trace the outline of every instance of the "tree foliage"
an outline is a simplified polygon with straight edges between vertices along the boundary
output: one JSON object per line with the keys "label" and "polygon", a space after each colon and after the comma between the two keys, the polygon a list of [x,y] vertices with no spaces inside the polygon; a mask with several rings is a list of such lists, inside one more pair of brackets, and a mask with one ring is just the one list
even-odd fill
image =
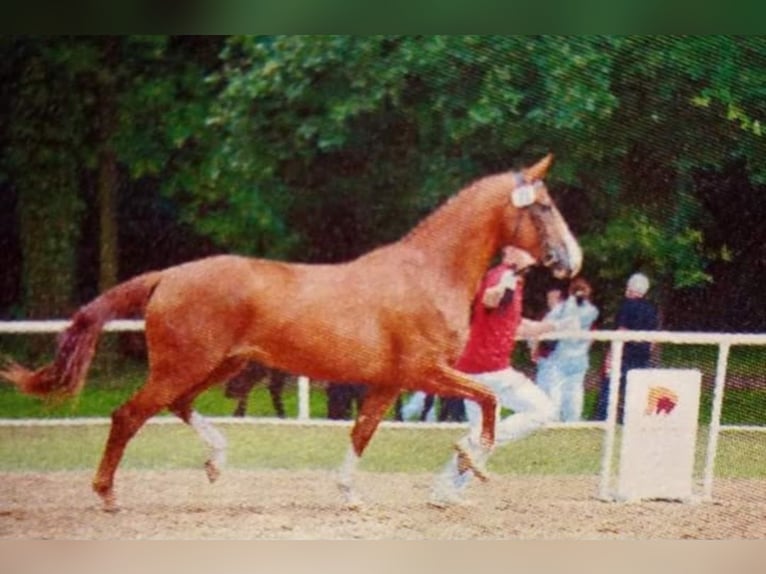
{"label": "tree foliage", "polygon": [[587,273],[604,287],[621,292],[619,284],[632,270],[642,269],[655,277],[663,301],[675,290],[701,287],[713,279],[707,269],[726,247],[706,245],[702,222],[717,215],[705,212],[694,183],[699,170],[725,171],[733,160],[743,160],[748,178],[757,183],[764,178],[762,134],[765,41],[761,38],[713,37],[583,37],[529,36],[328,37],[231,37],[222,55],[224,67],[214,79],[222,88],[210,121],[221,140],[204,188],[219,210],[216,215],[229,236],[242,236],[246,228],[280,242],[265,249],[268,254],[298,248],[310,259],[344,259],[395,236],[470,178],[529,160],[550,150],[558,156],[551,182],[586,247]]}
{"label": "tree foliage", "polygon": [[100,208],[98,233],[84,239],[100,247],[100,289],[105,289],[117,280],[118,191],[121,186],[120,169],[137,178],[157,174],[168,166],[174,152],[191,133],[198,133],[206,115],[199,110],[204,100],[198,94],[203,73],[198,63],[187,54],[182,56],[167,37],[12,37],[3,39],[0,48],[5,63],[2,99],[6,129],[0,168],[7,186],[18,196],[18,215],[23,266],[23,306],[29,316],[48,317],[68,313],[75,300],[81,232],[89,202]]}
{"label": "tree foliage", "polygon": [[[93,171],[105,140],[94,137],[93,112],[104,107],[104,82],[113,87],[115,121],[106,140],[115,155],[122,199],[139,185],[159,190],[153,201],[222,250],[310,261],[344,260],[400,236],[448,196],[477,176],[522,165],[552,150],[557,158],[548,183],[586,250],[586,275],[595,282],[607,309],[619,297],[625,277],[638,268],[653,276],[658,299],[689,326],[683,304],[705,307],[704,293],[717,292],[719,282],[736,274],[756,285],[765,263],[759,209],[766,172],[763,162],[766,71],[766,40],[759,37],[704,36],[233,36],[225,38],[122,37],[107,62],[99,38],[5,39],[1,45],[6,58],[4,103],[15,114],[5,118],[4,167],[8,182],[18,191],[22,226],[32,238],[37,225],[23,206],[36,205],[41,221],[70,222],[71,231],[58,237],[72,248],[88,196],[76,190],[84,172]],[[54,183],[69,214],[61,218],[41,198]],[[740,328],[756,328],[763,310],[737,321]],[[66,256],[50,255],[43,269],[57,261],[66,268]],[[122,227],[136,224],[117,218]]]}

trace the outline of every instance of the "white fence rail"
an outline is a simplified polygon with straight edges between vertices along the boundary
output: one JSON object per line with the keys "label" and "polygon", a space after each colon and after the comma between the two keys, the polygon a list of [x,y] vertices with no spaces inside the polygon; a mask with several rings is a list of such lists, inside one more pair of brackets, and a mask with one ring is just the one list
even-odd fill
{"label": "white fence rail", "polygon": [[[703,475],[703,498],[710,499],[712,494],[715,460],[720,432],[724,430],[766,430],[766,423],[762,426],[720,425],[730,350],[732,346],[766,346],[766,334],[651,331],[575,331],[548,335],[540,338],[547,339],[571,338],[607,342],[611,343],[612,375],[609,382],[610,388],[606,420],[575,423],[556,423],[549,426],[557,428],[602,428],[604,432],[599,495],[607,499],[612,473],[612,464],[617,425],[617,412],[619,376],[624,343],[634,341],[677,344],[714,345],[719,347],[713,389],[713,400]],[[50,320],[46,321],[0,321],[0,334],[35,334],[60,332],[70,324],[68,320]],[[351,424],[337,421],[311,420],[309,410],[310,386],[308,377],[300,376],[298,380],[298,411],[297,420],[291,421],[268,420],[273,424]],[[138,332],[144,330],[144,320],[116,320],[105,324],[105,330],[113,332],[126,331]],[[45,424],[108,424],[109,418],[54,420],[39,421]],[[389,424],[396,427],[413,426],[419,428],[455,426],[465,426],[461,423],[431,423],[419,422],[410,424],[397,422]],[[0,420],[0,426],[34,424],[35,421]],[[256,422],[257,418],[244,420],[229,419],[238,422]],[[158,423],[164,419],[154,419]]]}

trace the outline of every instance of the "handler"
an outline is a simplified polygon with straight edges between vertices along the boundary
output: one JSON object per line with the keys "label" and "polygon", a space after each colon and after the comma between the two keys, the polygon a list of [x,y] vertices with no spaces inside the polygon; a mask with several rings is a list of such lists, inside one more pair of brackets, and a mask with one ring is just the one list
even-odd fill
{"label": "handler", "polygon": [[[522,317],[524,274],[536,261],[528,252],[508,245],[502,252],[502,262],[486,273],[474,300],[468,342],[455,367],[471,375],[475,380],[491,388],[498,399],[498,406],[513,410],[513,414],[501,420],[498,415],[495,441],[498,446],[527,436],[555,417],[554,407],[547,395],[523,374],[508,365],[517,337],[532,338],[565,326],[549,321],[533,321]],[[466,413],[470,428],[469,434],[456,444],[456,452],[437,477],[431,496],[431,504],[440,507],[463,502],[461,494],[474,473],[482,480],[487,479],[484,467],[491,451],[480,445],[481,411],[476,402],[465,400]]]}

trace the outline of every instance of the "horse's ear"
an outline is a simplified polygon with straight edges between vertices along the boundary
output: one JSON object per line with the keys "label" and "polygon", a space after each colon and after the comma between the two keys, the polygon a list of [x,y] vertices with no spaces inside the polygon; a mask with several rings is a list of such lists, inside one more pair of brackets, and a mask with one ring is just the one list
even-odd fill
{"label": "horse's ear", "polygon": [[543,179],[545,176],[553,161],[553,154],[549,153],[534,165],[523,170],[524,175],[526,180],[530,182]]}

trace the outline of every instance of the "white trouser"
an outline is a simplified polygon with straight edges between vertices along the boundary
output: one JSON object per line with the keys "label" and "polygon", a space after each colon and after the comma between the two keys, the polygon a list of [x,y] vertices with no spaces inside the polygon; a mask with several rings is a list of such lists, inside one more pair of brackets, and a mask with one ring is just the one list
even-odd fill
{"label": "white trouser", "polygon": [[535,381],[536,385],[547,394],[551,396],[556,374],[555,364],[552,359],[547,357],[545,358],[540,358],[537,363],[537,369]]}
{"label": "white trouser", "polygon": [[[426,393],[422,391],[416,391],[409,397],[402,407],[401,412],[402,420],[406,421],[413,420],[419,421],[425,405]],[[428,422],[434,422],[436,419],[436,401],[434,401],[426,416],[425,420]]]}
{"label": "white trouser", "polygon": [[[498,413],[495,431],[495,445],[499,446],[527,436],[555,417],[554,407],[547,395],[523,374],[510,367],[504,370],[471,375],[473,379],[491,388],[498,400]],[[440,476],[440,480],[449,479],[455,487],[461,488],[467,485],[473,472],[458,473],[457,455],[453,455]],[[478,444],[481,431],[482,416],[480,407],[473,401],[465,400],[466,414],[470,427],[470,437]],[[510,415],[500,420],[500,406],[515,411]]]}
{"label": "white trouser", "polygon": [[567,373],[557,370],[554,377],[549,392],[550,397],[555,409],[558,420],[565,422],[576,422],[581,420],[584,400],[584,379],[586,371]]}

